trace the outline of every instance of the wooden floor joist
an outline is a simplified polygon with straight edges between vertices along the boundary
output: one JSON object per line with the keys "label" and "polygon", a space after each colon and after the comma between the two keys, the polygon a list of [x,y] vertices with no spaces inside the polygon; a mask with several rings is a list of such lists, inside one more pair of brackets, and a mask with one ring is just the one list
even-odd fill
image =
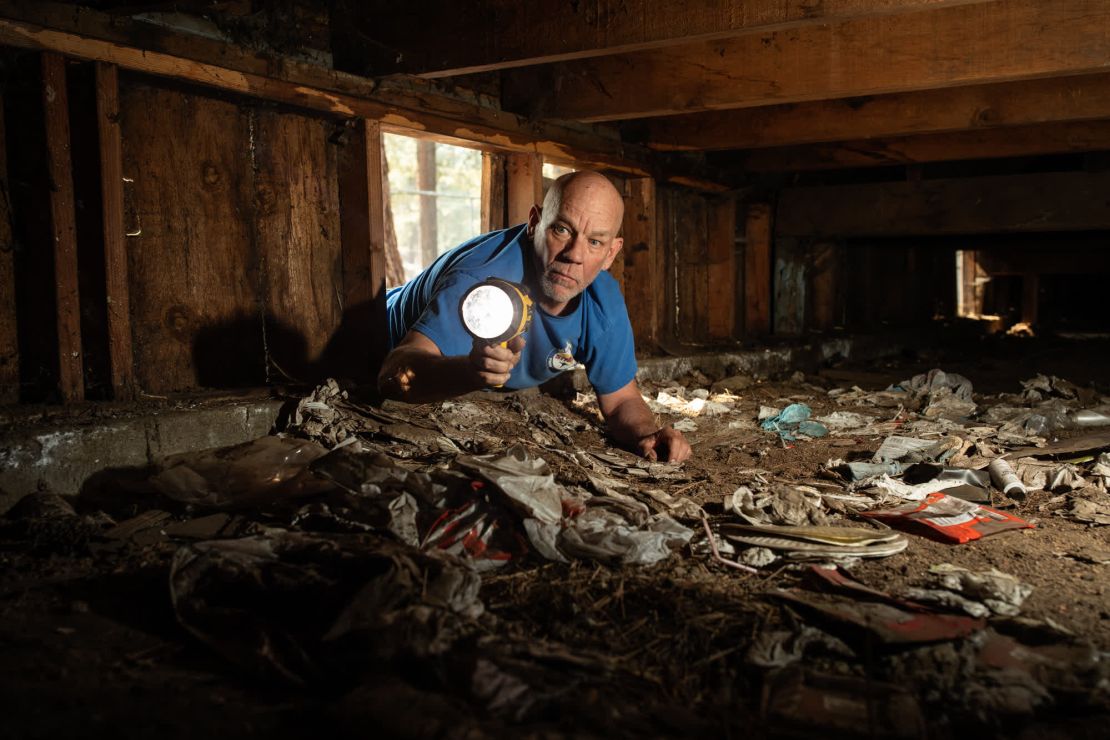
{"label": "wooden floor joist", "polygon": [[[624,0],[618,3],[546,3],[541,6],[525,2],[471,3],[466,14],[457,13],[458,0],[434,0],[422,3],[421,25],[413,27],[411,9],[390,0],[355,4],[339,21],[377,39],[388,39],[388,54],[376,55],[373,61],[382,74],[416,74],[431,78],[512,68],[521,66],[618,54],[691,42],[721,40],[744,34],[780,31],[860,17],[902,13],[928,8],[979,3],[991,0],[793,0],[704,0],[683,4],[683,13],[677,14],[673,5],[653,0]],[[475,43],[443,44],[442,38],[469,38]]]}
{"label": "wooden floor joist", "polygon": [[1063,122],[1094,121],[1110,118],[1110,74],[1093,74],[1057,78],[1039,79],[874,96],[689,114],[650,119],[636,123],[636,135],[654,150],[702,150],[753,149],[830,142],[899,137]]}
{"label": "wooden floor joist", "polygon": [[[702,42],[636,53],[550,65],[552,69],[532,68],[505,72],[503,96],[509,109],[539,111],[550,118],[595,122],[764,105],[861,96],[1036,78],[1103,72],[1107,70],[1107,29],[1110,25],[1110,6],[1103,0],[1008,0],[812,26],[780,33],[746,36],[719,42]],[[556,81],[537,91],[537,79]]]}
{"label": "wooden floor joist", "polygon": [[1110,173],[1065,172],[851,185],[788,188],[779,194],[775,226],[776,237],[903,236],[907,235],[1016,233],[1066,231],[1093,231],[1110,229]]}
{"label": "wooden floor joist", "polygon": [[743,169],[750,173],[791,172],[870,167],[961,160],[1033,156],[1110,150],[1110,120],[1001,128],[888,139],[880,139],[757,150],[750,152],[744,160]]}
{"label": "wooden floor joist", "polygon": [[59,373],[58,385],[61,398],[67,402],[84,400],[84,391],[74,193],[71,160],[69,112],[66,76],[66,59],[58,54],[44,53],[42,57],[42,92],[46,133],[47,165],[51,190],[49,194],[50,234],[54,258],[54,276]]}

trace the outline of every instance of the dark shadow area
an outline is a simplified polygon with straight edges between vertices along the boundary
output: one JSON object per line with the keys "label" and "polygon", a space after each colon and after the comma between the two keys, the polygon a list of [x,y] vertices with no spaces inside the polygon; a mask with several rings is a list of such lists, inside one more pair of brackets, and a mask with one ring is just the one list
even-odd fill
{"label": "dark shadow area", "polygon": [[31,403],[58,400],[58,360],[53,251],[50,230],[49,194],[52,184],[48,181],[44,116],[42,98],[42,80],[39,54],[5,49],[3,57],[3,96],[11,205],[20,377],[20,402]]}

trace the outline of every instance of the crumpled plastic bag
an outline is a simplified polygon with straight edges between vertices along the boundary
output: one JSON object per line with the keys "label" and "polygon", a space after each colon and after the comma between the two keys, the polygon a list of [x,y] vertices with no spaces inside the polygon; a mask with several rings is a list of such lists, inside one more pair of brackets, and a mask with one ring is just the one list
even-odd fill
{"label": "crumpled plastic bag", "polygon": [[562,518],[563,489],[556,483],[549,467],[542,458],[531,457],[521,445],[515,445],[505,452],[479,456],[458,456],[455,464],[462,469],[486,479],[500,490],[525,518],[533,518],[548,524],[558,523]]}
{"label": "crumpled plastic bag", "polygon": [[316,476],[309,469],[309,464],[326,453],[326,449],[317,442],[273,436],[268,436],[238,445],[176,455],[166,458],[160,471],[150,479],[151,485],[160,493],[178,502],[207,508],[228,509],[260,506],[319,493],[334,487],[332,483]]}
{"label": "crumpled plastic bag", "polygon": [[908,380],[904,380],[887,390],[904,390],[912,394],[915,399],[920,399],[923,403],[922,413],[927,417],[963,418],[973,413],[977,407],[973,401],[971,381],[962,375],[945,372],[939,369],[933,369],[926,373],[917,375]]}
{"label": "crumpled plastic bag", "polygon": [[193,635],[242,668],[264,677],[298,685],[324,680],[334,683],[347,668],[356,672],[377,661],[442,654],[462,638],[475,634],[484,607],[478,597],[480,576],[451,556],[427,553],[372,535],[326,535],[270,530],[264,534],[241,539],[198,542],[178,549],[172,561],[169,579],[171,601],[180,623]]}
{"label": "crumpled plastic bag", "polygon": [[994,569],[976,572],[947,563],[931,566],[929,570],[930,577],[929,588],[912,588],[907,590],[905,596],[914,601],[939,604],[951,608],[959,609],[974,617],[1003,616],[1015,616],[1019,614],[1021,605],[1033,590],[1032,586],[1021,582],[1018,578]]}
{"label": "crumpled plastic bag", "polygon": [[814,421],[808,421],[812,411],[808,405],[794,402],[775,415],[761,421],[761,428],[768,431],[775,431],[785,442],[794,442],[798,434],[816,438],[828,435],[829,431],[824,425]]}
{"label": "crumpled plastic bag", "polygon": [[768,524],[794,526],[817,525],[828,525],[828,519],[825,512],[821,495],[813,489],[804,489],[783,484],[774,484],[768,489],[755,492],[747,486],[740,486],[729,496],[725,498],[724,505],[725,510],[735,514],[750,524]]}

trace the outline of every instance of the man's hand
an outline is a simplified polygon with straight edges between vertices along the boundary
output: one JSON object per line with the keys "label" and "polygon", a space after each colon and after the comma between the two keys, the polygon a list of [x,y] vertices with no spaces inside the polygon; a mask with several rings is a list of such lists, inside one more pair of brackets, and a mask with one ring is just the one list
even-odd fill
{"label": "man's hand", "polygon": [[519,335],[508,342],[506,347],[496,344],[489,344],[480,340],[475,340],[471,351],[468,357],[470,365],[476,372],[482,384],[487,387],[499,387],[504,385],[508,380],[514,367],[518,364],[525,341],[523,335]]}
{"label": "man's hand", "polygon": [[686,460],[692,455],[692,449],[682,433],[669,426],[665,427],[639,438],[636,443],[636,452],[646,459],[655,461],[662,458],[665,462],[678,463]]}
{"label": "man's hand", "polygon": [[599,406],[606,419],[610,432],[620,445],[650,460],[664,460],[671,463],[686,461],[692,455],[692,449],[683,435],[669,426],[660,428],[640,393],[636,381],[632,380],[624,387],[611,393],[598,395]]}

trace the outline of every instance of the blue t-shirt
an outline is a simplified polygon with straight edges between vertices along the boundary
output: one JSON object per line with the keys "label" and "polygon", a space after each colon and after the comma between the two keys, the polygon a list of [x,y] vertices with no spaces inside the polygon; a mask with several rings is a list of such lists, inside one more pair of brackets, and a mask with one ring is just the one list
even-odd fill
{"label": "blue t-shirt", "polygon": [[[525,333],[526,346],[505,387],[511,389],[531,388],[581,363],[597,393],[605,395],[626,386],[636,375],[633,335],[623,297],[614,278],[603,270],[580,296],[572,310],[562,316],[553,316],[534,305],[532,321]],[[418,331],[434,342],[444,356],[468,355],[474,342],[460,322],[458,303],[470,286],[494,276],[523,284],[526,260],[531,259],[532,244],[522,225],[482,235],[439,256],[425,271],[404,285],[387,291],[387,303],[391,349],[411,330]]]}

